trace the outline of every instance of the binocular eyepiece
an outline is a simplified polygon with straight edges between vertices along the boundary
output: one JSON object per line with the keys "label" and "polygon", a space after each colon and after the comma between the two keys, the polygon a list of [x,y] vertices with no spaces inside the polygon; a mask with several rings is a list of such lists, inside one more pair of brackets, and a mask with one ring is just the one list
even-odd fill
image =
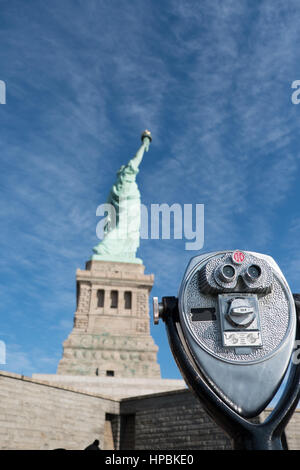
{"label": "binocular eyepiece", "polygon": [[[297,326],[297,319],[294,299],[287,282],[275,261],[269,256],[257,253],[237,250],[212,252],[192,258],[185,272],[179,291],[178,298],[164,297],[161,304],[157,298],[153,298],[153,312],[155,325],[161,317],[166,323],[171,348],[183,375],[192,388],[198,387],[200,382],[212,392],[219,404],[221,399],[224,412],[248,419],[259,415],[275,395],[289,366],[295,342]],[[194,385],[186,378],[190,375],[198,378]]]}
{"label": "binocular eyepiece", "polygon": [[241,292],[270,293],[273,280],[273,272],[268,262],[261,258],[249,253],[245,253],[236,251],[231,254],[226,253],[222,256],[211,259],[203,265],[199,273],[199,279],[200,289],[203,294],[232,292]]}

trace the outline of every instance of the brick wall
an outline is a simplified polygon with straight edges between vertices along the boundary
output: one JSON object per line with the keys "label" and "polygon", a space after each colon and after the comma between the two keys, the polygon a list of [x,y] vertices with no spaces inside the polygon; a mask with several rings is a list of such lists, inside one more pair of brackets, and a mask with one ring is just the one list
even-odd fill
{"label": "brick wall", "polygon": [[66,388],[53,386],[25,377],[15,374],[0,372],[0,449],[50,449],[61,448],[82,450],[96,439],[100,439],[100,446],[104,447],[105,419],[108,413],[119,414],[119,402],[101,397],[82,393]]}
{"label": "brick wall", "polygon": [[205,450],[218,449],[231,449],[231,444],[229,438],[225,434],[209,417],[202,407],[198,400],[187,390],[168,392],[157,395],[125,399],[121,400],[121,417],[131,416],[131,423],[135,414],[135,429],[134,438],[135,442],[129,442],[129,439],[126,440],[127,449],[176,449],[201,449]]}
{"label": "brick wall", "polygon": [[[148,449],[152,450],[185,449],[205,449],[214,450],[231,448],[231,442],[224,432],[212,421],[203,409],[199,401],[187,390],[183,390],[125,399],[120,402],[111,398],[78,391],[69,387],[56,386],[15,374],[0,371],[0,449],[50,449],[61,448],[81,450],[96,439],[100,440],[101,449]],[[287,427],[287,440],[290,450],[300,450],[300,409],[297,409]],[[271,411],[267,410],[262,415],[262,420]]]}
{"label": "brick wall", "polygon": [[[191,450],[198,449],[208,450],[231,449],[231,441],[223,431],[210,418],[203,409],[200,403],[189,390],[183,390],[147,396],[125,399],[121,401],[121,415],[135,420],[135,430],[134,439],[126,438],[125,442],[128,449],[187,449]],[[300,450],[300,409],[296,409],[286,429],[287,442],[290,450]],[[272,410],[266,410],[257,419],[262,422]]]}

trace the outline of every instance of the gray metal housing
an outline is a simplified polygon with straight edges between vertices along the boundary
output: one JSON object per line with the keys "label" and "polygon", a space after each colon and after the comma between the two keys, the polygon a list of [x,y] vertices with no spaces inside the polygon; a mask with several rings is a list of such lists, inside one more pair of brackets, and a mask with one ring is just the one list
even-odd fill
{"label": "gray metal housing", "polygon": [[[294,303],[291,291],[279,267],[270,256],[252,252],[243,252],[245,256],[244,266],[251,263],[266,266],[265,284],[266,288],[262,284],[258,284],[258,289],[252,288],[251,293],[257,293],[262,341],[262,346],[250,348],[231,348],[223,346],[220,316],[218,302],[218,285],[214,286],[211,290],[203,288],[203,281],[201,277],[206,266],[217,266],[221,258],[225,262],[232,256],[234,250],[207,253],[192,258],[186,270],[179,292],[179,311],[180,321],[188,347],[200,371],[213,388],[226,402],[230,406],[241,415],[245,417],[257,416],[273,398],[281,383],[288,366],[294,345],[296,324],[296,316]],[[216,309],[216,320],[196,321],[192,320],[191,308],[201,308]],[[242,294],[249,293],[248,284],[242,281],[242,267],[239,267],[241,279],[231,291]],[[215,282],[211,276],[211,285]],[[228,287],[224,292],[229,292]]]}

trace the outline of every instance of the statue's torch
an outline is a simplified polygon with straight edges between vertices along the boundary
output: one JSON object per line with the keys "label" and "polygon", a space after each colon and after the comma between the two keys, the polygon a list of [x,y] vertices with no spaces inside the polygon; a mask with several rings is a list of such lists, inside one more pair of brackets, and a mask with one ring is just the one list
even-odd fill
{"label": "statue's torch", "polygon": [[150,143],[152,140],[151,132],[150,131],[146,129],[141,135],[141,139],[143,143],[145,146],[145,150],[148,151]]}

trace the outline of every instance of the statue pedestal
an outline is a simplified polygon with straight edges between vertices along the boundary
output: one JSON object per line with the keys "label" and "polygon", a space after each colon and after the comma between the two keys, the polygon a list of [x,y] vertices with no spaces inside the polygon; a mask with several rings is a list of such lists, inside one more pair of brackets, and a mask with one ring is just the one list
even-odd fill
{"label": "statue pedestal", "polygon": [[94,260],[86,262],[86,270],[77,270],[76,276],[77,284],[77,307],[74,319],[74,328],[65,342],[63,356],[59,364],[57,374],[68,375],[109,376],[135,378],[160,378],[160,368],[157,362],[157,348],[150,334],[149,309],[149,293],[154,282],[154,274],[148,275],[144,274],[145,267],[141,264]]}
{"label": "statue pedestal", "polygon": [[103,261],[121,263],[143,264],[143,260],[132,255],[128,254],[124,253],[126,254],[118,255],[100,255],[96,254],[92,255],[91,260],[94,261]]}

